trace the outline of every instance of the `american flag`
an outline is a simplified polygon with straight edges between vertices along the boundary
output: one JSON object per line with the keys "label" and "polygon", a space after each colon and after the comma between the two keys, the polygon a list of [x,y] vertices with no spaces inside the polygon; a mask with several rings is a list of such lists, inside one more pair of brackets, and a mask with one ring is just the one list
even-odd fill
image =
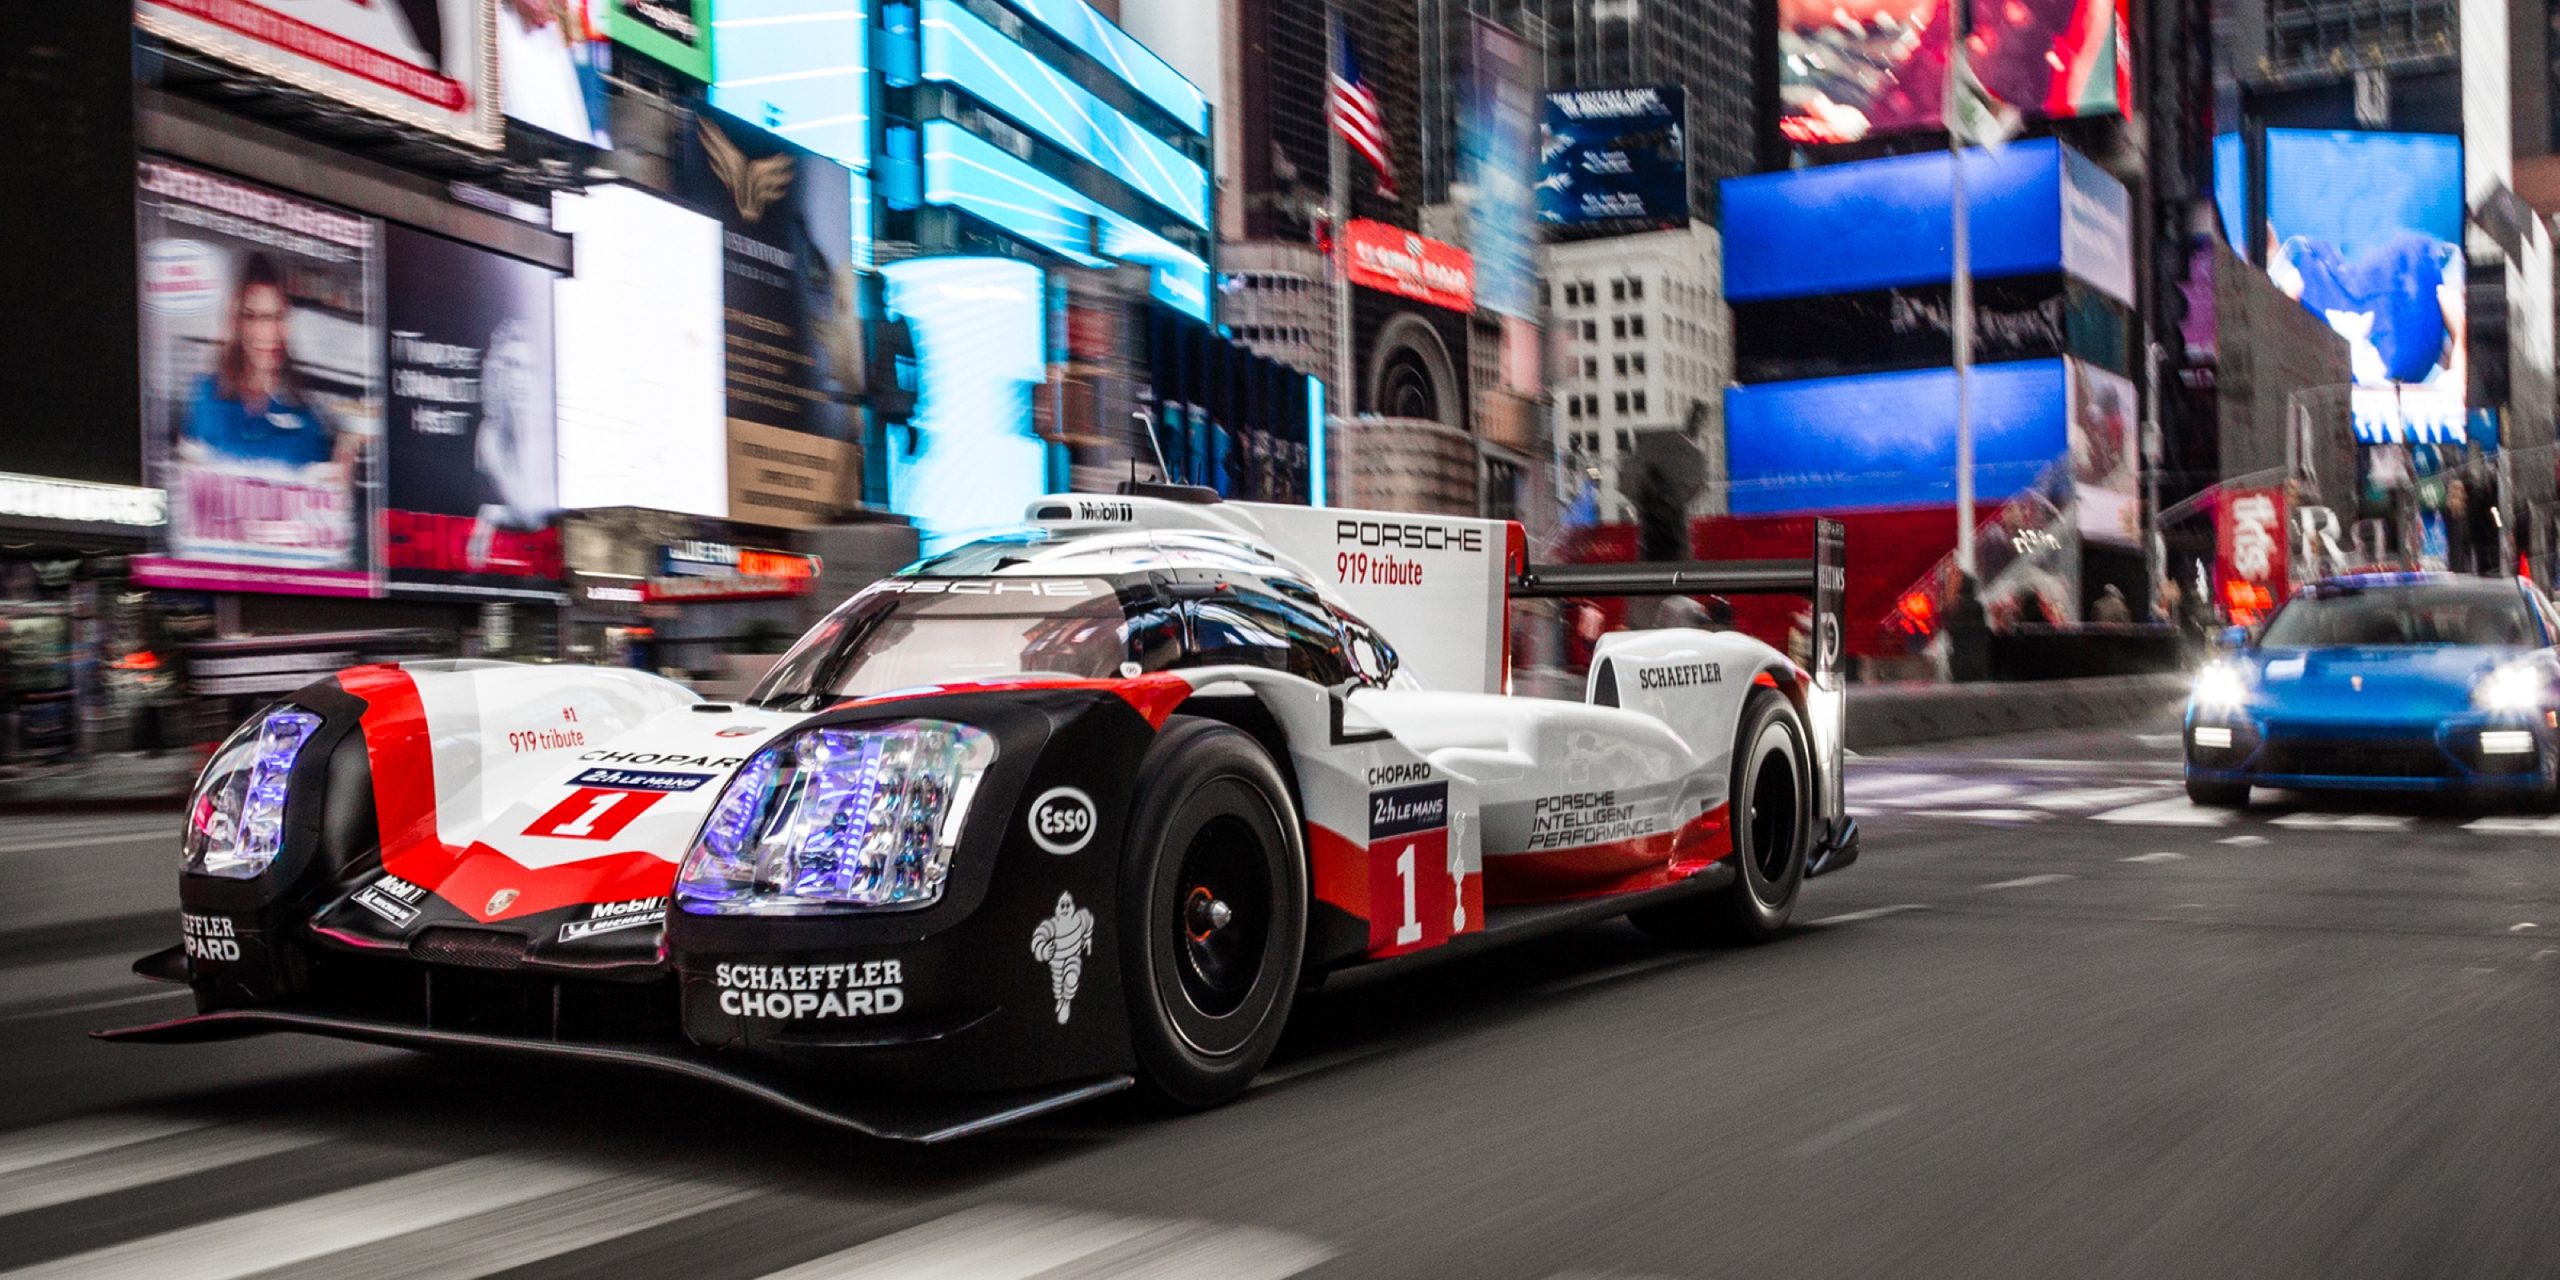
{"label": "american flag", "polygon": [[1396,198],[1394,168],[1385,124],[1377,96],[1363,75],[1348,28],[1337,18],[1333,26],[1337,57],[1331,75],[1328,99],[1328,117],[1331,128],[1342,135],[1349,147],[1368,160],[1375,172],[1378,193],[1390,199]]}

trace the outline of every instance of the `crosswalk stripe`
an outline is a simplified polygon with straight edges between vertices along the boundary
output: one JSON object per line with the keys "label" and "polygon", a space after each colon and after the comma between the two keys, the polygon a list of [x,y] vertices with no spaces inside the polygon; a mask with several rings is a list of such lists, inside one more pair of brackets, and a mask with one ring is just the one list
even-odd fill
{"label": "crosswalk stripe", "polygon": [[2271,825],[2301,829],[2380,831],[2407,830],[2413,820],[2405,815],[2343,814],[2296,812],[2272,818]]}
{"label": "crosswalk stripe", "polygon": [[1317,1266],[1333,1252],[1315,1241],[1278,1231],[1204,1223],[1122,1218],[1037,1207],[991,1205],[973,1208],[774,1273],[764,1280],[869,1280],[927,1275],[950,1280],[1080,1280],[1084,1277],[1173,1277],[1213,1275],[1240,1280],[1277,1280]]}
{"label": "crosswalk stripe", "polygon": [[745,1189],[642,1176],[617,1176],[444,1225],[313,1258],[296,1265],[260,1272],[257,1280],[464,1280],[555,1258],[750,1198],[753,1192]]}
{"label": "crosswalk stripe", "polygon": [[2035,887],[2067,881],[2075,878],[2067,874],[2049,873],[2021,877],[1987,884],[1982,887],[1986,890],[2002,890]]}
{"label": "crosswalk stripe", "polygon": [[2024,788],[2014,783],[1991,783],[1959,787],[1901,801],[1886,801],[1908,805],[1925,805],[1932,808],[1955,808],[2015,799]]}
{"label": "crosswalk stripe", "polygon": [[2021,803],[2038,808],[2055,810],[2084,811],[2115,807],[2159,797],[2163,788],[2159,784],[2070,789],[2022,798]]}
{"label": "crosswalk stripe", "polygon": [[186,1276],[193,1280],[230,1280],[448,1223],[600,1180],[602,1173],[551,1161],[502,1155],[471,1158],[396,1177],[0,1273],[0,1280],[50,1280],[54,1277],[117,1280]]}
{"label": "crosswalk stripe", "polygon": [[1915,816],[1959,820],[2005,823],[2039,822],[2051,818],[2051,814],[2040,810],[2007,808],[1981,808],[1977,809],[1919,809],[1905,811]]}
{"label": "crosswalk stripe", "polygon": [[17,1214],[176,1178],[324,1142],[322,1135],[294,1131],[225,1127],[175,1135],[93,1152],[0,1174],[0,1215]]}
{"label": "crosswalk stripe", "polygon": [[1866,775],[1852,774],[1845,782],[1846,793],[1852,798],[1862,800],[1922,790],[1945,784],[1949,779],[1938,775],[1926,774],[1876,774]]}
{"label": "crosswalk stripe", "polygon": [[26,1129],[0,1137],[0,1176],[207,1127],[212,1121],[134,1113],[92,1116]]}
{"label": "crosswalk stripe", "polygon": [[2121,824],[2214,827],[2229,825],[2237,816],[2234,811],[2197,806],[2182,796],[2173,796],[2092,815],[2095,821]]}
{"label": "crosswalk stripe", "polygon": [[2187,855],[2172,851],[2157,851],[2121,858],[2121,862],[2144,864],[2156,864],[2184,860]]}
{"label": "crosswalk stripe", "polygon": [[2516,835],[2560,835],[2560,816],[2543,817],[2539,818],[2507,815],[2481,817],[2464,825],[2464,829],[2489,834]]}

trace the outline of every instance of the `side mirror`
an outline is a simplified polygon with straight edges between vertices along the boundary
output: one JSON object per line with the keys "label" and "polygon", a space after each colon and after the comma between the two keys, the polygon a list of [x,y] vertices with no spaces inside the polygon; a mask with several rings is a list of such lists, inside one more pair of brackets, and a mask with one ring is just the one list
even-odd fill
{"label": "side mirror", "polygon": [[2249,628],[2243,625],[2232,625],[2223,629],[2219,634],[2218,641],[2219,647],[2228,650],[2242,650],[2250,647],[2251,639]]}

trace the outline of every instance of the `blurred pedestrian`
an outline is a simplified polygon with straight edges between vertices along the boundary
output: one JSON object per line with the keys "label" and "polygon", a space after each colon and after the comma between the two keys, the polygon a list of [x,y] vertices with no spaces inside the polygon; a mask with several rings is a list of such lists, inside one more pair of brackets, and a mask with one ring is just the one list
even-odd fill
{"label": "blurred pedestrian", "polygon": [[1989,655],[1990,625],[1977,585],[1970,574],[1958,573],[1954,596],[1945,613],[1944,629],[1947,637],[1950,680],[1957,682],[1978,682],[1990,679]]}
{"label": "blurred pedestrian", "polygon": [[2130,624],[2133,620],[2129,605],[2119,587],[2111,582],[2103,586],[2100,596],[2091,608],[2091,621],[2102,624]]}
{"label": "blurred pedestrian", "polygon": [[1664,599],[1656,613],[1655,626],[1667,629],[1706,629],[1710,617],[1705,607],[1691,596],[1672,596]]}

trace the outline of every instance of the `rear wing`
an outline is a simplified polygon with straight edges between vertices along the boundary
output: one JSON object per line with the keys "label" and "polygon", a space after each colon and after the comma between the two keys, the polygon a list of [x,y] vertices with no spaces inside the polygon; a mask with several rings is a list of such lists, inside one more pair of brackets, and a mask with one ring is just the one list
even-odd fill
{"label": "rear wing", "polygon": [[1644,597],[1699,595],[1801,595],[1811,600],[1813,620],[1810,668],[1817,686],[1827,691],[1840,688],[1845,598],[1845,532],[1839,520],[1817,519],[1810,557],[1802,559],[1525,565],[1511,579],[1512,598]]}

